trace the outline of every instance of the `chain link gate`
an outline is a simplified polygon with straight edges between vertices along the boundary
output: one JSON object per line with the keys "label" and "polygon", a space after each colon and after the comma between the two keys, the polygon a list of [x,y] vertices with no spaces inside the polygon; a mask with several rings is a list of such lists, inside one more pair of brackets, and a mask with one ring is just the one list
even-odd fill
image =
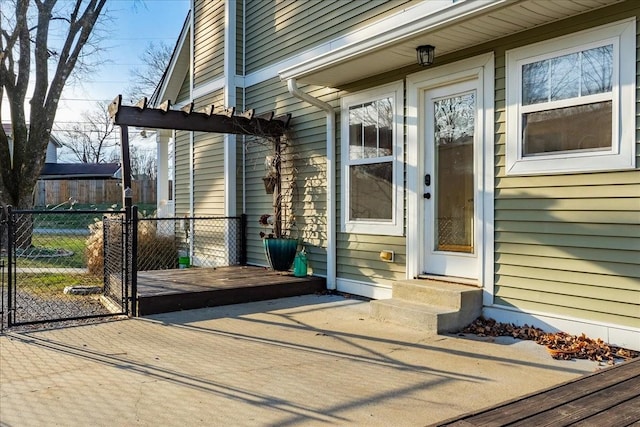
{"label": "chain link gate", "polygon": [[2,253],[0,262],[5,261],[6,277],[2,289],[6,291],[3,313],[7,327],[96,318],[131,314],[131,307],[135,307],[135,293],[131,292],[131,285],[135,278],[135,261],[132,255],[135,242],[135,224],[131,221],[127,223],[123,212],[66,210],[62,211],[14,210],[8,207],[6,217],[6,251]]}
{"label": "chain link gate", "polygon": [[8,212],[6,207],[0,205],[0,332],[4,331],[7,323],[8,304],[7,300],[8,286],[6,271],[7,266],[8,242],[7,228],[8,220]]}

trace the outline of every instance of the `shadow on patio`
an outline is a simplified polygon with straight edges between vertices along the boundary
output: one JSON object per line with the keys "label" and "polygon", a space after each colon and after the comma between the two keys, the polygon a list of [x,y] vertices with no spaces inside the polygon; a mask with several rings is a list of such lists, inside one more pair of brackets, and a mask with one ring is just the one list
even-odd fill
{"label": "shadow on patio", "polygon": [[307,425],[312,424],[353,425],[425,425],[544,388],[593,370],[594,363],[559,362],[548,357],[544,349],[528,341],[508,347],[450,336],[430,335],[368,319],[368,303],[335,296],[307,296],[156,315],[149,317],[1,337],[3,422],[77,424],[79,419],[84,423],[156,425]]}

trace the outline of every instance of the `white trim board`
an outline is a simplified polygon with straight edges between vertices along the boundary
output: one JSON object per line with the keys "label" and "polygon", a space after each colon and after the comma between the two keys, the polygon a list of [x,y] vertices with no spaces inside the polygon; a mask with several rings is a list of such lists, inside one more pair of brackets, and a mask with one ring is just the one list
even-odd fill
{"label": "white trim board", "polygon": [[543,313],[530,312],[525,312],[498,305],[493,305],[488,307],[483,307],[483,316],[494,319],[499,322],[512,323],[519,325],[525,324],[540,328],[548,332],[554,332],[561,331],[575,335],[580,335],[583,333],[589,337],[594,339],[599,338],[607,343],[634,350],[640,351],[640,329],[611,324],[602,323],[556,315]]}
{"label": "white trim board", "polygon": [[422,198],[422,177],[424,173],[424,148],[422,142],[424,129],[423,116],[424,94],[425,90],[465,80],[478,79],[483,91],[482,119],[484,123],[483,174],[477,177],[478,183],[483,189],[483,210],[481,215],[483,227],[483,243],[478,245],[482,259],[479,268],[478,283],[486,289],[484,300],[484,305],[492,303],[494,276],[494,153],[494,90],[495,60],[493,53],[488,53],[453,63],[419,72],[407,77],[406,94],[406,108],[407,144],[406,152],[407,200],[407,255],[406,278],[411,279],[419,275],[424,253],[422,242],[424,232]]}
{"label": "white trim board", "polygon": [[365,282],[348,279],[344,279],[336,278],[336,290],[340,292],[344,292],[373,299],[390,299],[392,296],[392,289],[391,285],[386,285],[375,283]]}

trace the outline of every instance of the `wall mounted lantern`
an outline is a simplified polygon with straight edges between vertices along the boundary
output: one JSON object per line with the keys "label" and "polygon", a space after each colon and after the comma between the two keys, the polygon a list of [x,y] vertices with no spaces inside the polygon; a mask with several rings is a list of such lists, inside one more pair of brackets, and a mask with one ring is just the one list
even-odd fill
{"label": "wall mounted lantern", "polygon": [[416,48],[417,56],[417,61],[420,66],[429,66],[433,63],[435,54],[435,47],[431,45],[423,45]]}

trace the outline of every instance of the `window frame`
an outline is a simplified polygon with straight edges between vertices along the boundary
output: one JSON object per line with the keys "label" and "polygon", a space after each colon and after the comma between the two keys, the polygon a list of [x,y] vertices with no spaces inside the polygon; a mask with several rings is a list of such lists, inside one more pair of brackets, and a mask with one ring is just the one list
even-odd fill
{"label": "window frame", "polygon": [[[404,84],[402,80],[393,83],[348,95],[341,99],[341,193],[341,231],[346,233],[403,236],[403,216],[404,208],[403,185],[404,174],[403,153],[403,104]],[[392,164],[392,217],[389,221],[371,220],[350,220],[349,215],[350,185],[350,167],[354,165],[380,163],[390,161]],[[374,162],[372,158],[350,159],[349,107],[376,101],[383,98],[391,98],[391,103],[393,107],[392,132],[392,155],[383,157],[376,157]]]}
{"label": "window frame", "polygon": [[[620,52],[635,52],[636,19],[632,18],[580,32],[534,44],[506,51],[506,108],[507,112],[506,157],[506,175],[556,174],[631,169],[635,168],[635,113],[636,105],[635,96],[636,84],[635,77],[636,59],[634,54],[632,60],[623,58]],[[608,99],[612,100],[612,144],[610,149],[584,150],[570,150],[559,152],[542,153],[526,156],[523,153],[522,117],[527,113],[584,105]],[[523,105],[523,69],[525,65],[605,45],[613,45],[612,78],[611,92],[581,96],[561,100],[547,101],[535,104]]]}

